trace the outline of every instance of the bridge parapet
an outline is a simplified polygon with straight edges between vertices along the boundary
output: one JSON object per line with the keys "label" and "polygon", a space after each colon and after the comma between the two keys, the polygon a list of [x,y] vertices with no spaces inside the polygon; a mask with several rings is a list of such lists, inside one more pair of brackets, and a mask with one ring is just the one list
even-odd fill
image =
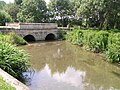
{"label": "bridge parapet", "polygon": [[57,24],[55,23],[20,23],[20,29],[25,29],[23,30],[28,29],[30,30],[31,29],[44,30],[48,30],[57,29]]}
{"label": "bridge parapet", "polygon": [[6,23],[6,26],[17,29],[24,30],[50,30],[57,29],[57,24],[55,23]]}
{"label": "bridge parapet", "polygon": [[[10,23],[10,24],[8,22],[7,26],[12,26],[10,25],[14,26],[17,26],[21,28],[16,28],[16,29],[12,27],[10,30],[5,29],[7,30],[0,30],[1,32],[5,33],[14,32],[20,36],[27,40],[30,39],[31,39],[31,37],[35,39],[36,41],[39,40],[54,39],[58,39],[59,35],[59,32],[57,28],[57,24],[53,23],[18,23],[20,24],[12,23],[14,24]],[[17,25],[14,25],[15,24]]]}

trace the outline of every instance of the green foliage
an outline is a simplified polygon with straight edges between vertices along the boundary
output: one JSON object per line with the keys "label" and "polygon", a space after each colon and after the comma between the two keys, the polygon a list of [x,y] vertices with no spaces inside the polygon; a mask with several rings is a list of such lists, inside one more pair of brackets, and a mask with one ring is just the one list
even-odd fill
{"label": "green foliage", "polygon": [[45,22],[47,21],[47,8],[46,4],[44,0],[28,0],[30,1],[26,0],[23,0],[21,4],[21,8],[18,14],[17,15],[19,21],[24,22],[32,22],[36,23]]}
{"label": "green foliage", "polygon": [[112,34],[110,35],[108,41],[109,39],[108,43],[109,41],[108,46],[108,50],[106,51],[106,55],[108,59],[108,61],[113,62],[120,62],[120,33],[116,33],[118,34]]}
{"label": "green foliage", "polygon": [[14,88],[3,80],[3,79],[0,75],[0,90],[17,90]]}
{"label": "green foliage", "polygon": [[80,18],[82,21],[82,25],[86,27],[87,28],[96,28],[96,27],[100,29],[120,29],[120,23],[119,25],[120,21],[120,1],[118,0],[71,0],[73,6],[73,10],[74,14],[73,15],[75,19],[77,15],[78,20]]}
{"label": "green foliage", "polygon": [[104,31],[101,31],[97,32],[92,32],[88,34],[87,32],[87,38],[89,38],[85,41],[88,41],[83,43],[88,43],[88,47],[91,48],[89,49],[95,52],[102,52],[106,50],[107,49],[108,41],[108,33]]}
{"label": "green foliage", "polygon": [[22,0],[15,0],[15,2],[18,6],[19,5],[22,3]]}
{"label": "green foliage", "polygon": [[66,36],[68,40],[72,42],[73,44],[77,44],[82,46],[83,44],[83,32],[79,30],[74,30],[71,32],[69,32],[67,36]]}
{"label": "green foliage", "polygon": [[66,39],[69,41],[74,44],[81,45],[79,46],[83,46],[87,49],[91,50],[91,51],[99,53],[99,52],[103,53],[104,51],[106,54],[107,59],[108,57],[108,61],[113,62],[120,62],[120,33],[118,33],[110,31],[109,32],[107,31],[101,31],[85,30],[74,30],[72,31],[68,33],[67,32]]}
{"label": "green foliage", "polygon": [[3,10],[6,5],[7,4],[3,1],[0,1],[0,10]]}
{"label": "green foliage", "polygon": [[22,79],[22,73],[26,71],[26,69],[27,71],[29,67],[28,60],[28,54],[27,54],[22,50],[20,50],[13,45],[14,44],[18,45],[27,44],[27,42],[22,38],[18,36],[14,33],[6,34],[1,34],[0,32],[0,68],[1,68],[13,76],[18,79]]}
{"label": "green foliage", "polygon": [[65,37],[67,33],[67,31],[63,31],[63,30],[59,32],[59,37],[60,39],[65,40]]}
{"label": "green foliage", "polygon": [[96,32],[94,30],[94,32],[87,30],[88,31],[84,31],[84,36],[83,40],[85,48],[90,50],[95,51],[94,43],[95,43],[93,39],[94,39]]}
{"label": "green foliage", "polygon": [[27,43],[23,38],[19,36],[14,33],[10,33],[10,37],[12,41],[12,44],[21,45],[26,45]]}
{"label": "green foliage", "polygon": [[5,25],[6,22],[8,22],[12,21],[12,19],[10,15],[4,11],[0,11],[0,25]]}
{"label": "green foliage", "polygon": [[5,42],[12,44],[21,45],[26,45],[27,43],[23,38],[19,36],[14,33],[6,34],[1,34],[0,32],[0,41]]}
{"label": "green foliage", "polygon": [[0,41],[0,68],[1,68],[10,74],[18,79],[22,78],[23,77],[22,74],[24,72],[27,70],[28,70],[29,66],[28,61],[28,55],[22,50],[20,50],[9,43],[2,41]]}
{"label": "green foliage", "polygon": [[11,4],[7,4],[6,8],[5,6],[5,11],[11,16],[13,21],[16,22],[18,22],[17,17],[17,13],[19,12],[20,6],[13,3],[9,3]]}
{"label": "green foliage", "polygon": [[50,12],[52,20],[56,20],[54,21],[57,22],[59,26],[63,26],[62,27],[66,25],[67,24],[69,24],[69,16],[70,16],[72,12],[71,9],[72,11],[72,7],[70,1],[70,0],[50,0],[50,2],[48,6],[48,8]]}

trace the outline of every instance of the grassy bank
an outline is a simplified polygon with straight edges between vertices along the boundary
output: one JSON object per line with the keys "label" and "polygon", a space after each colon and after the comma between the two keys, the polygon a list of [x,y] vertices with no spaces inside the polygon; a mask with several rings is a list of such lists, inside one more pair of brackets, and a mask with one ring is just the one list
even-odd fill
{"label": "grassy bank", "polygon": [[26,54],[24,50],[20,50],[20,49],[16,47],[16,45],[20,45],[27,44],[27,42],[22,38],[13,33],[9,34],[0,34],[0,68],[2,69],[14,77],[20,80],[22,80],[23,76],[22,73],[28,70],[29,66],[28,55],[27,52]]}
{"label": "grassy bank", "polygon": [[0,90],[16,90],[16,89],[4,81],[0,75]]}
{"label": "grassy bank", "polygon": [[120,61],[120,32],[117,30],[106,31],[100,30],[102,31],[88,30],[75,30],[68,32],[66,35],[66,39],[72,43],[73,44],[75,44],[83,47],[88,50],[98,53],[104,53],[104,54],[109,62],[115,62],[119,63]]}
{"label": "grassy bank", "polygon": [[5,42],[16,45],[24,45],[28,43],[23,39],[23,38],[19,36],[14,33],[4,34],[0,33],[0,41]]}

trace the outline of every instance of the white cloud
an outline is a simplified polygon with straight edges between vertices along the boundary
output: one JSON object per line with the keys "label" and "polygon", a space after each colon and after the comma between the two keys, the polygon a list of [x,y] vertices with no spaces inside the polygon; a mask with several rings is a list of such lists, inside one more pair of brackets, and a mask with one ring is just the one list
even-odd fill
{"label": "white cloud", "polygon": [[53,79],[54,78],[60,82],[62,82],[70,84],[73,86],[78,87],[79,85],[82,89],[80,90],[83,90],[84,85],[83,82],[85,78],[86,74],[84,71],[76,71],[74,68],[68,67],[65,73],[60,73],[62,74],[58,73],[56,73],[53,75]]}

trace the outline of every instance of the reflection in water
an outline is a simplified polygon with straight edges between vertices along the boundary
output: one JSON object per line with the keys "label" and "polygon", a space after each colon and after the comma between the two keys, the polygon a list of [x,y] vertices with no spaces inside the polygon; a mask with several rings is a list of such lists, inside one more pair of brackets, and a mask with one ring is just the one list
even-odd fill
{"label": "reflection in water", "polygon": [[61,73],[61,74],[58,72],[53,75],[53,78],[60,82],[64,82],[68,84],[72,84],[71,85],[76,87],[81,86],[82,89],[83,87],[83,83],[85,76],[85,72],[79,71],[77,71],[73,68],[68,67],[65,73]]}
{"label": "reflection in water", "polygon": [[[52,75],[51,72],[51,71],[48,64],[47,63],[43,70],[39,71],[41,72],[37,71],[36,71],[32,79],[31,83],[32,83],[30,87],[32,88],[30,89],[37,90],[44,89],[47,84],[49,85],[49,89],[50,88],[53,90],[58,90],[58,89],[60,90],[65,87],[65,86],[69,86],[69,88],[72,87],[72,88],[71,90],[75,89],[80,90],[84,90],[84,86],[83,82],[85,77],[85,72],[80,71],[76,71],[74,68],[68,67],[65,73],[61,73],[57,72]],[[62,85],[62,88],[58,86],[55,88],[54,85],[55,83],[58,84],[64,83],[64,87]],[[35,89],[35,88],[39,88],[40,89]]]}
{"label": "reflection in water", "polygon": [[26,73],[31,80],[30,83],[32,83],[28,86],[33,90],[120,90],[120,68],[108,63],[103,60],[104,58],[96,54],[84,51],[80,47],[69,44],[71,43],[63,42],[45,42],[41,43],[36,43],[26,46],[20,48],[23,48],[30,53],[31,57],[31,63],[35,71],[33,76],[30,76],[29,73]]}

